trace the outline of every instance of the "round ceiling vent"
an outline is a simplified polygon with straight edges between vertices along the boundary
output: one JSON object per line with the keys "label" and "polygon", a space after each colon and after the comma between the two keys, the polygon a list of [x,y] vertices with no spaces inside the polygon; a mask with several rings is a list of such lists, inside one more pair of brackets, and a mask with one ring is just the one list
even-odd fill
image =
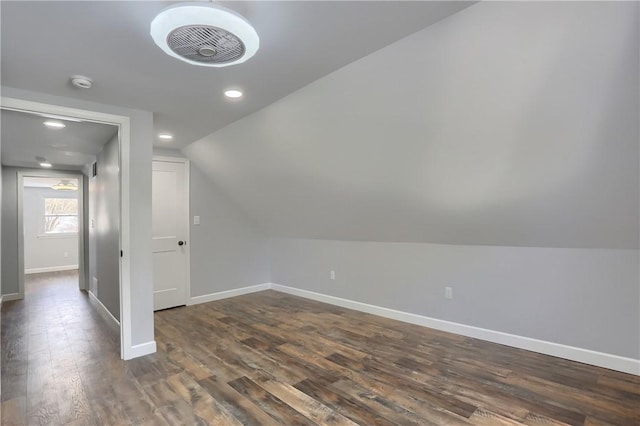
{"label": "round ceiling vent", "polygon": [[210,3],[182,3],[165,8],[151,23],[151,35],[157,45],[166,53],[171,56],[192,64],[205,66],[220,67],[243,63],[255,54],[259,46],[259,38],[253,27],[241,16],[235,12],[218,5]]}

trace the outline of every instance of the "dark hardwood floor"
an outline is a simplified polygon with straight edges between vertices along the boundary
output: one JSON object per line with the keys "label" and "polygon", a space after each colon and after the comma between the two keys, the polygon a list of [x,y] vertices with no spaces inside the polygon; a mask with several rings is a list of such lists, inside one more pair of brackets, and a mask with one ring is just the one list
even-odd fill
{"label": "dark hardwood floor", "polygon": [[85,293],[78,291],[74,276],[63,272],[29,277],[26,300],[5,303],[2,309],[2,424],[145,425],[267,425],[320,424],[398,425],[415,424],[440,425],[636,425],[640,424],[640,377],[634,376],[385,319],[271,291],[267,291],[205,304],[162,311],[155,313],[158,353],[127,362],[119,360],[118,338],[92,309]]}

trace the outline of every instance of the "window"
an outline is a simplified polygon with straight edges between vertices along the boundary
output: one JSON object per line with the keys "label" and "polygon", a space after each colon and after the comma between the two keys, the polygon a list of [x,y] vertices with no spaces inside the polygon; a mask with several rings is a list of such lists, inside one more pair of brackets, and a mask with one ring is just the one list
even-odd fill
{"label": "window", "polygon": [[78,232],[78,200],[74,198],[44,198],[44,235],[75,234]]}

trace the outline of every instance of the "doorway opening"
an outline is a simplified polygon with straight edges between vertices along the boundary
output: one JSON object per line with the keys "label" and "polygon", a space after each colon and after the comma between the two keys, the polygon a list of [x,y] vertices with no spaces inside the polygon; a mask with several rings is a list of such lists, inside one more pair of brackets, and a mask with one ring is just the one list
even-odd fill
{"label": "doorway opening", "polygon": [[47,286],[57,286],[62,285],[70,290],[84,289],[84,281],[80,279],[84,274],[80,272],[81,266],[84,273],[83,248],[80,243],[83,239],[82,224],[83,208],[82,179],[81,175],[56,173],[46,176],[46,172],[40,176],[22,175],[20,191],[22,192],[22,210],[24,295],[27,299],[32,292],[47,293]]}
{"label": "doorway opening", "polygon": [[[32,274],[25,274],[23,219],[22,190],[24,177],[50,177],[49,173],[60,178],[76,178],[82,197],[78,202],[78,288],[91,292],[92,281],[90,259],[91,251],[89,237],[91,228],[109,241],[109,247],[116,247],[109,251],[110,267],[102,269],[111,272],[111,296],[106,304],[100,300],[100,288],[95,298],[115,322],[120,339],[120,358],[127,359],[135,357],[138,352],[132,343],[131,320],[131,273],[129,225],[130,221],[129,202],[129,167],[130,117],[2,97],[2,151],[3,187],[15,185],[15,191],[3,191],[3,204],[17,203],[15,234],[16,255],[15,288],[5,293],[3,278],[3,300],[7,301],[25,298],[25,277]],[[100,147],[112,146],[103,168],[111,178],[111,199],[102,205],[108,207],[110,218],[108,228],[98,230],[98,225],[103,222],[105,212],[92,208],[95,214],[93,222],[89,220],[89,187],[100,164],[99,151],[83,153],[82,148],[86,148],[87,138],[82,136],[57,142],[38,139],[41,143],[35,148],[48,150],[46,156],[27,150],[22,143],[9,143],[26,133],[19,131],[13,132],[12,136],[7,134],[11,120],[5,120],[5,113],[19,116],[14,122],[19,123],[24,117],[37,118],[39,126],[30,126],[34,129],[43,129],[43,121],[52,119],[63,123],[67,129],[76,125],[107,127],[113,136],[105,143],[103,139]],[[38,163],[42,163],[43,157],[59,171],[39,169]],[[3,231],[3,241],[7,232],[6,227]],[[67,224],[73,219],[65,219]],[[7,192],[16,194],[6,196]]]}

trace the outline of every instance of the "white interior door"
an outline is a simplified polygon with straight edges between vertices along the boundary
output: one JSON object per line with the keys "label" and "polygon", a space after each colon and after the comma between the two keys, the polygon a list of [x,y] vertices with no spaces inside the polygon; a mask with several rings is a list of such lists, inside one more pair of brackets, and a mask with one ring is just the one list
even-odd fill
{"label": "white interior door", "polygon": [[188,194],[186,184],[186,163],[160,160],[154,160],[152,170],[152,224],[153,234],[152,238],[154,293],[154,310],[164,309],[187,304],[187,245],[186,239],[188,228]]}

